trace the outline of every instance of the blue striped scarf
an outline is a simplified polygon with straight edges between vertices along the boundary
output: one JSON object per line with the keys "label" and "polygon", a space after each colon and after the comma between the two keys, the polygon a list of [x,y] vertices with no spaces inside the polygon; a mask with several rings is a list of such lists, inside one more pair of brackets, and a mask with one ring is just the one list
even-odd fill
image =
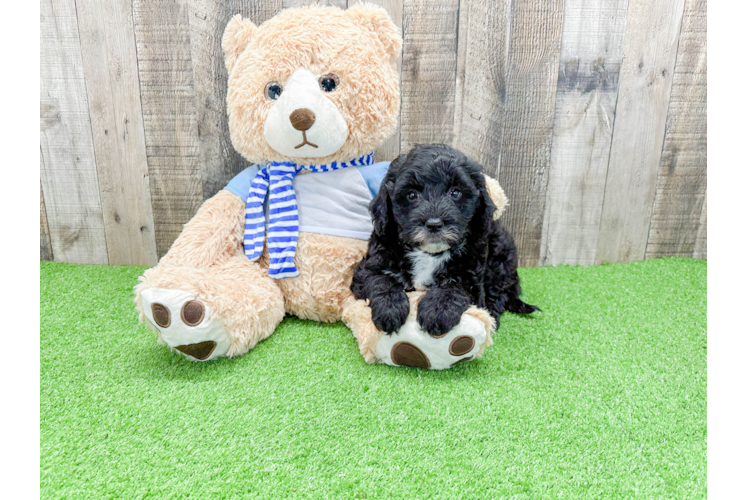
{"label": "blue striped scarf", "polygon": [[251,184],[246,206],[244,241],[245,254],[251,260],[257,260],[262,254],[265,237],[265,218],[263,207],[265,196],[268,195],[269,220],[267,231],[267,240],[269,255],[269,275],[276,280],[298,276],[299,272],[293,263],[298,240],[299,218],[296,197],[293,187],[293,179],[302,169],[317,173],[333,171],[348,167],[369,165],[373,163],[374,152],[360,158],[345,162],[333,162],[327,165],[300,166],[290,162],[272,162],[259,170]]}

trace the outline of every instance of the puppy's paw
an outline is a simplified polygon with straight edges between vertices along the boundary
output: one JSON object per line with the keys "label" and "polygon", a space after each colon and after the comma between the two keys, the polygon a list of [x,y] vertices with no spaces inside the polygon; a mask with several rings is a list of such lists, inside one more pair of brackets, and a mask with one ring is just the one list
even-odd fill
{"label": "puppy's paw", "polygon": [[394,293],[385,294],[372,298],[370,305],[372,312],[372,320],[374,324],[379,330],[390,334],[398,330],[405,322],[408,316],[410,307],[408,298],[404,291],[392,292]]}
{"label": "puppy's paw", "polygon": [[426,294],[418,306],[417,320],[422,329],[430,335],[434,337],[439,337],[445,334],[451,330],[459,323],[463,313],[468,308],[469,304],[462,301],[445,301],[441,303],[439,295],[432,295]]}

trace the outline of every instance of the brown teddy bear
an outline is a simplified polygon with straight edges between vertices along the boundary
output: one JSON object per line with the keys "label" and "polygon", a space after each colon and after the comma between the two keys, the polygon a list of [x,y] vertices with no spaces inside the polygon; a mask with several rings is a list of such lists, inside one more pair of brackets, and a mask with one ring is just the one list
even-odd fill
{"label": "brown teddy bear", "polygon": [[[365,254],[372,229],[368,208],[389,163],[373,163],[373,151],[395,131],[400,102],[395,58],[401,47],[400,33],[383,8],[360,4],[344,11],[334,7],[309,7],[285,10],[259,27],[238,15],[227,24],[222,43],[229,75],[227,100],[231,137],[234,147],[252,164],[203,205],[156,267],[146,271],[135,289],[139,313],[157,333],[159,341],[194,361],[242,355],[273,333],[286,313],[322,322],[344,321],[351,329],[367,362],[381,361],[393,365],[445,368],[478,355],[491,343],[492,319],[486,311],[471,306],[458,326],[438,340],[421,331],[414,317],[420,293],[410,294],[411,317],[395,335],[384,335],[374,327],[367,303],[355,299],[350,290],[353,269]],[[507,202],[497,182],[487,178],[498,216]]]}

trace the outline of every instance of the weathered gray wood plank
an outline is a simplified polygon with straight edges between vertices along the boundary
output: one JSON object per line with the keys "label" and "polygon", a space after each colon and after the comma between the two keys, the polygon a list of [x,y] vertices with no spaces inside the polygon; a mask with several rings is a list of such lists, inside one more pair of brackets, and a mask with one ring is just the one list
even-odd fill
{"label": "weathered gray wood plank", "polygon": [[347,7],[348,0],[282,0],[282,8],[297,7],[306,6],[315,4],[325,6],[334,6],[338,7],[342,9],[346,9]]}
{"label": "weathered gray wood plank", "polygon": [[108,260],[97,174],[90,125],[75,6],[74,0],[41,0],[40,112],[41,182],[52,248],[56,260],[65,262],[106,264]]}
{"label": "weathered gray wood plank", "polygon": [[551,157],[540,251],[540,265],[576,264],[587,265],[594,263],[605,188],[618,86],[619,74],[623,53],[623,38],[628,0],[566,0],[564,7],[564,21],[558,77]]}
{"label": "weathered gray wood plank", "polygon": [[539,259],[549,166],[563,18],[563,0],[514,0],[512,8],[510,30],[510,44],[507,58],[508,72],[498,179],[510,203],[501,219],[516,240],[520,266],[537,265]]}
{"label": "weathered gray wood plank", "polygon": [[684,0],[630,0],[624,44],[624,59],[622,64],[607,180],[596,255],[596,263],[643,260],[645,254],[656,184],[657,175],[665,132],[665,127],[683,9]]}
{"label": "weathered gray wood plank", "polygon": [[[403,17],[403,0],[349,0],[349,7],[359,3],[368,3],[377,5],[386,9],[394,24],[400,29],[402,35]],[[390,138],[375,151],[375,157],[377,161],[390,161],[395,159],[400,153],[400,139],[401,135],[400,128],[400,122]],[[402,71],[402,49],[396,59],[396,66],[399,73]],[[400,85],[402,89],[402,79]]]}
{"label": "weathered gray wood plank", "polygon": [[45,206],[42,188],[40,182],[40,260],[53,261],[53,255]]}
{"label": "weathered gray wood plank", "polygon": [[694,247],[693,257],[700,259],[707,259],[707,195],[705,191],[704,196],[704,200]]}
{"label": "weathered gray wood plank", "polygon": [[401,151],[405,152],[417,143],[441,143],[452,144],[454,128],[455,86],[459,0],[409,0],[403,4],[403,28],[404,32],[401,98]]}
{"label": "weathered gray wood plank", "polygon": [[686,0],[667,115],[666,130],[657,179],[657,185],[646,251],[646,259],[667,255],[690,256],[694,254],[707,180],[707,0]]}
{"label": "weathered gray wood plank", "polygon": [[221,43],[224,29],[229,20],[236,14],[240,14],[258,26],[281,10],[281,0],[189,0],[189,14],[191,55],[194,78],[199,146],[199,165],[202,175],[203,199],[210,198],[227,184],[230,179],[248,166],[247,162],[234,148],[231,142],[226,107],[227,85],[228,75],[225,66]]}
{"label": "weathered gray wood plank", "polygon": [[486,174],[497,177],[503,133],[504,108],[507,80],[507,55],[509,47],[509,25],[511,17],[511,0],[460,0],[459,30],[454,129],[454,146],[482,165]]}
{"label": "weathered gray wood plank", "polygon": [[159,257],[163,256],[180,233],[184,225],[196,212],[203,200],[202,177],[199,164],[199,148],[195,96],[191,58],[189,15],[187,0],[133,0],[133,11],[146,145],[157,250]]}
{"label": "weathered gray wood plank", "polygon": [[109,265],[156,265],[157,256],[150,196],[148,171],[138,77],[137,60],[130,0],[77,0],[78,26],[89,107],[107,244]]}

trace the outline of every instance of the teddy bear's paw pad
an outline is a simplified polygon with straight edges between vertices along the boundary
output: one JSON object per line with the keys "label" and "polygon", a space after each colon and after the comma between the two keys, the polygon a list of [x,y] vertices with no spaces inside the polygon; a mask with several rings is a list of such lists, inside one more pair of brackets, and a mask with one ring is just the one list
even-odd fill
{"label": "teddy bear's paw pad", "polygon": [[473,337],[465,336],[461,336],[454,339],[450,344],[449,349],[449,353],[454,356],[460,356],[465,354],[471,351],[475,345],[475,340]]}
{"label": "teddy bear's paw pad", "polygon": [[416,346],[407,342],[399,342],[391,349],[391,360],[397,365],[409,367],[430,368],[430,361],[422,351]]}
{"label": "teddy bear's paw pad", "polygon": [[446,334],[438,337],[433,337],[421,329],[415,317],[410,317],[398,332],[388,335],[383,335],[376,346],[376,355],[383,362],[392,366],[402,366],[435,369],[447,369],[459,363],[469,361],[475,358],[480,348],[486,341],[488,333],[485,324],[480,320],[472,315],[464,314],[458,324]]}
{"label": "teddy bear's paw pad", "polygon": [[205,308],[201,302],[193,300],[184,304],[181,311],[181,318],[184,323],[190,326],[196,326],[201,323],[205,316]]}
{"label": "teddy bear's paw pad", "polygon": [[189,359],[195,361],[206,361],[225,356],[230,346],[230,339],[220,319],[211,317],[211,309],[190,292],[158,288],[153,288],[142,291],[143,310],[148,321],[159,334],[160,340]]}
{"label": "teddy bear's paw pad", "polygon": [[171,315],[169,309],[163,305],[159,303],[153,303],[151,307],[152,315],[156,324],[161,327],[166,328],[170,326],[171,320]]}
{"label": "teddy bear's paw pad", "polygon": [[199,360],[205,360],[211,355],[217,345],[216,341],[205,341],[203,342],[186,345],[177,346],[176,349],[184,354],[191,356]]}

